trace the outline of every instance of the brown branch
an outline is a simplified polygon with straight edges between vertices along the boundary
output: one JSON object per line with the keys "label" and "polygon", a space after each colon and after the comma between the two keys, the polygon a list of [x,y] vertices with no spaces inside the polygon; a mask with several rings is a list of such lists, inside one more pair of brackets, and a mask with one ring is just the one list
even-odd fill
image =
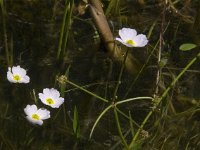
{"label": "brown branch", "polygon": [[[98,31],[101,36],[102,39],[108,52],[108,55],[112,58],[116,60],[121,62],[123,61],[125,52],[116,45],[114,41],[114,37],[111,31],[108,23],[106,17],[102,8],[102,2],[101,4],[100,0],[88,0],[89,4],[90,13],[92,17]],[[126,68],[130,73],[135,74],[139,69],[139,64],[137,60],[130,54],[128,54],[127,59],[125,63]]]}

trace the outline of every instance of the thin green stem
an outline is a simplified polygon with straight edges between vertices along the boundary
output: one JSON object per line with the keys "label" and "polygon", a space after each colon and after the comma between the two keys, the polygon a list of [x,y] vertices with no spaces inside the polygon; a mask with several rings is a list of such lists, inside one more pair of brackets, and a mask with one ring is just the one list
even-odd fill
{"label": "thin green stem", "polygon": [[[125,94],[124,97],[125,99],[129,93],[134,85],[135,85],[136,81],[137,81],[141,74],[144,70],[149,62],[149,61],[152,56],[158,45],[160,40],[158,40],[153,48],[153,49],[147,59],[145,63],[142,67],[137,75],[132,82],[129,88]],[[149,32],[148,37],[149,39],[150,37],[150,36],[152,33],[152,31],[154,27],[156,22],[152,25],[152,26]],[[165,33],[169,25],[169,23],[168,23],[164,31],[164,33]]]}
{"label": "thin green stem", "polygon": [[[116,107],[117,112],[121,114],[123,116],[129,120],[130,120],[130,117],[128,116],[118,108]],[[132,123],[133,124],[139,128],[141,126],[138,124],[132,119],[131,121]]]}
{"label": "thin green stem", "polygon": [[179,74],[173,81],[167,89],[165,90],[160,99],[159,102],[159,104],[161,100],[167,95],[169,91],[172,87],[172,86],[176,85],[175,84],[179,79],[187,70],[190,66],[194,64],[195,61],[196,63],[196,61],[200,55],[200,53],[198,53],[198,55],[189,62],[189,63]]}
{"label": "thin green stem", "polygon": [[[120,139],[114,144],[113,144],[111,148],[108,149],[111,150],[115,150],[120,147],[119,146],[121,143],[121,139]],[[128,129],[124,135],[125,138],[128,136],[131,131],[129,128],[129,131]]]}
{"label": "thin green stem", "polygon": [[129,93],[134,85],[135,85],[136,81],[137,81],[141,74],[144,70],[148,63],[150,59],[157,47],[159,42],[159,39],[156,44],[148,57],[145,63],[142,67],[137,75],[132,82],[129,88],[125,94],[124,97],[125,99]]}
{"label": "thin green stem", "polygon": [[36,96],[36,94],[35,89],[31,90],[33,91],[33,98],[35,103],[37,104],[38,100]]}
{"label": "thin green stem", "polygon": [[[65,102],[63,105],[63,115],[64,119],[63,119],[65,127],[67,124],[67,117],[66,113]],[[66,86],[65,82],[63,85],[61,82],[60,87],[61,95],[63,98],[65,94],[64,93]]]}
{"label": "thin green stem", "polygon": [[107,17],[112,14],[112,15],[116,16],[120,15],[120,10],[119,12],[120,8],[120,0],[111,0],[109,3],[109,4],[106,10],[105,14]]}
{"label": "thin green stem", "polygon": [[148,99],[153,100],[153,98],[151,97],[138,97],[134,98],[131,98],[124,100],[119,101],[114,104],[116,105],[128,102],[141,99]]}
{"label": "thin green stem", "polygon": [[103,110],[103,111],[99,116],[95,122],[91,130],[89,138],[90,137],[91,138],[94,130],[96,126],[105,113],[111,108],[113,107],[113,105],[109,105],[108,107]]}
{"label": "thin green stem", "polygon": [[114,108],[114,113],[117,126],[118,131],[122,142],[127,150],[129,149],[128,145],[125,139],[121,130],[121,128],[118,115],[115,107]]}
{"label": "thin green stem", "polygon": [[[105,108],[101,114],[99,116],[95,122],[93,126],[90,134],[90,139],[92,135],[95,127],[96,127],[97,124],[105,113],[111,108],[113,107],[113,104],[110,105],[106,108]],[[135,97],[137,98],[132,98],[120,101],[116,103],[115,102],[115,106],[117,105],[120,104],[127,102],[134,101],[132,100],[145,99],[151,99],[152,101],[152,98],[150,97]],[[115,108],[117,112],[118,110],[120,114],[121,113],[124,117],[124,115],[127,116],[124,114],[122,113],[124,112],[122,112],[116,107]],[[137,125],[135,126],[140,126],[138,125],[134,122],[133,123]],[[81,89],[78,87],[77,87],[77,88]],[[73,84],[75,87],[74,83]],[[127,118],[129,118],[128,116]]]}
{"label": "thin green stem", "polygon": [[121,83],[121,78],[124,70],[126,59],[128,55],[128,50],[129,52],[128,48],[125,54],[123,62],[121,67],[120,72],[118,79],[117,84],[115,88],[113,96],[113,100],[117,99],[116,98],[117,93],[119,86]]}
{"label": "thin green stem", "polygon": [[57,58],[58,60],[60,57],[60,56],[62,49],[63,38],[65,29],[66,21],[67,12],[68,12],[69,3],[70,2],[66,1],[64,13],[63,20],[61,28],[61,30],[60,34],[58,47]]}
{"label": "thin green stem", "polygon": [[153,111],[154,110],[150,111],[146,117],[145,118],[140,127],[137,131],[134,137],[133,138],[133,139],[130,145],[129,146],[130,149],[134,146],[135,142],[137,139],[137,138],[142,130],[143,130],[143,128],[146,123],[151,115],[152,115]]}
{"label": "thin green stem", "polygon": [[11,42],[10,47],[9,59],[9,63],[11,67],[13,64],[13,34],[11,37],[11,41],[10,44]]}
{"label": "thin green stem", "polygon": [[8,147],[9,147],[10,150],[14,150],[15,149],[13,145],[11,143],[11,141],[7,140],[9,139],[6,139],[4,135],[0,132],[0,137],[2,142]]}
{"label": "thin green stem", "polygon": [[134,132],[133,121],[130,110],[129,112],[129,122],[132,136],[134,136]]}
{"label": "thin green stem", "polygon": [[137,131],[134,137],[133,138],[132,142],[130,143],[129,148],[133,147],[134,144],[137,139],[139,134],[143,128],[146,123],[149,119],[153,112],[156,107],[157,109],[157,107],[164,98],[165,98],[169,91],[175,84],[180,78],[187,70],[192,65],[195,63],[198,58],[199,56],[200,58],[200,53],[198,53],[196,57],[191,60],[186,66],[178,75],[171,83],[168,87],[163,93],[160,98],[157,99],[155,104],[153,108],[147,115],[143,121],[140,127]]}
{"label": "thin green stem", "polygon": [[89,94],[90,95],[91,95],[102,101],[106,102],[110,102],[109,101],[93,93],[89,91],[74,83],[69,81],[68,79],[66,82],[79,89]]}
{"label": "thin green stem", "polygon": [[67,124],[67,116],[65,106],[65,102],[62,107],[63,107],[63,116],[64,120],[63,120],[65,127]]}
{"label": "thin green stem", "polygon": [[65,52],[68,39],[69,31],[69,30],[71,26],[71,20],[73,8],[74,2],[74,0],[71,0],[71,1],[68,6],[69,7],[68,10],[69,8],[69,13],[67,13],[67,21],[65,27],[66,28],[65,31],[66,32],[65,35],[64,42],[63,51],[63,55]]}
{"label": "thin green stem", "polygon": [[[107,81],[105,82],[92,83],[87,85],[82,86],[83,88],[87,88],[98,85],[103,85],[106,84],[104,85],[111,83],[116,83],[113,81],[114,82],[110,82],[108,83]],[[70,89],[65,91],[65,92],[69,92],[77,90],[79,88],[72,88]]]}
{"label": "thin green stem", "polygon": [[6,56],[7,64],[10,66],[11,65],[9,52],[8,43],[7,41],[8,39],[6,27],[6,11],[4,7],[4,3],[3,0],[0,1],[0,2],[2,14],[2,20],[3,26],[4,38],[4,42],[5,46]]}

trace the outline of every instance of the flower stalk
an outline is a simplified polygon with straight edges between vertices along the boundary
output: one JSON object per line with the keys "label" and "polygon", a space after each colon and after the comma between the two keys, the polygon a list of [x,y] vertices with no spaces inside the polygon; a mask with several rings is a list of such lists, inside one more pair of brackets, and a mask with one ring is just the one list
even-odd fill
{"label": "flower stalk", "polygon": [[115,107],[117,106],[114,106],[114,114],[117,126],[118,132],[120,136],[122,142],[127,150],[129,149],[128,145],[125,139],[121,130],[121,128],[119,120],[118,114]]}
{"label": "flower stalk", "polygon": [[109,101],[93,93],[89,91],[74,83],[69,81],[68,79],[66,82],[75,87],[89,94],[90,95],[91,95],[104,102],[109,102]]}

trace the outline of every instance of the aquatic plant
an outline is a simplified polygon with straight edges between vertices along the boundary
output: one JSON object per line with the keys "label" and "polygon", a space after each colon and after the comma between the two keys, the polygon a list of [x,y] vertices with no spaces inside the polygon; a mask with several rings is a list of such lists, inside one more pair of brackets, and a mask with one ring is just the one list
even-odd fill
{"label": "aquatic plant", "polygon": [[29,83],[30,81],[29,75],[28,77],[26,74],[26,70],[22,68],[19,66],[14,66],[12,67],[8,67],[7,78],[9,82],[14,83]]}
{"label": "aquatic plant", "polygon": [[43,93],[40,93],[38,94],[40,99],[43,104],[50,106],[53,108],[59,108],[62,103],[63,105],[64,99],[65,98],[60,97],[60,94],[58,90],[57,92],[57,90],[53,88],[49,89],[50,88],[45,88],[44,90],[43,88]]}
{"label": "aquatic plant", "polygon": [[13,42],[13,40],[11,37],[11,43],[9,46],[9,40],[7,30],[7,13],[5,5],[4,0],[0,0],[0,5],[2,14],[1,19],[2,17],[2,24],[4,40],[5,50],[7,65],[12,65],[13,63],[13,46],[12,48],[13,44],[12,46]]}
{"label": "aquatic plant", "polygon": [[[25,0],[19,1],[10,1],[0,0],[1,12],[0,26],[2,26],[0,40],[0,59],[1,63],[0,116],[0,149],[76,149],[108,149],[112,150],[125,149],[129,150],[180,149],[200,149],[199,121],[199,65],[198,61],[200,56],[199,49],[199,31],[200,1],[171,1],[156,1],[152,2],[143,0],[133,1],[112,0],[54,1]],[[29,83],[30,79],[25,70],[19,66],[13,66],[13,63],[28,66],[31,77],[31,83],[26,86],[10,83],[24,83],[23,76],[27,76],[25,82]],[[48,110],[41,107],[59,108]],[[82,12],[76,15],[75,9]],[[5,75],[8,67],[7,80]],[[32,124],[27,124],[26,119]],[[49,119],[44,125],[45,119]],[[13,49],[17,49],[13,54]]]}
{"label": "aquatic plant", "polygon": [[145,47],[143,46],[147,45],[148,41],[146,35],[142,34],[138,34],[137,36],[137,31],[135,29],[127,28],[121,28],[123,29],[119,30],[119,34],[120,38],[117,38],[115,39],[128,47]]}
{"label": "aquatic plant", "polygon": [[43,125],[41,124],[43,124],[43,120],[49,119],[50,117],[50,111],[49,111],[46,109],[42,108],[38,109],[36,105],[27,105],[25,109],[24,107],[24,111],[27,116],[26,117],[27,120],[33,124]]}
{"label": "aquatic plant", "polygon": [[66,50],[68,39],[69,34],[72,21],[72,13],[74,4],[74,0],[70,0],[65,2],[65,8],[63,18],[63,20],[60,33],[58,48],[57,55],[57,59],[59,60],[61,56],[64,57]]}

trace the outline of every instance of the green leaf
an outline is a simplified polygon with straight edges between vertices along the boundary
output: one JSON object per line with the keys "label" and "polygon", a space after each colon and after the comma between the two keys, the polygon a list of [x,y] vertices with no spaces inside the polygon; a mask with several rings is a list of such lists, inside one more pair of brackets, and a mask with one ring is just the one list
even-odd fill
{"label": "green leaf", "polygon": [[74,134],[76,131],[78,122],[78,118],[76,117],[78,117],[77,110],[76,106],[74,107],[74,111],[73,124],[73,128]]}
{"label": "green leaf", "polygon": [[131,112],[129,110],[129,117],[130,129],[132,134],[132,138],[133,137],[135,133],[134,130],[132,119]]}
{"label": "green leaf", "polygon": [[162,68],[167,64],[168,60],[167,58],[162,58],[159,63],[160,68]]}
{"label": "green leaf", "polygon": [[73,130],[76,137],[77,138],[79,138],[80,134],[80,129],[78,117],[78,112],[76,106],[74,108],[74,112],[73,125]]}
{"label": "green leaf", "polygon": [[198,46],[195,44],[190,43],[186,43],[184,44],[183,44],[178,48],[182,51],[188,51],[195,48],[196,47]]}

